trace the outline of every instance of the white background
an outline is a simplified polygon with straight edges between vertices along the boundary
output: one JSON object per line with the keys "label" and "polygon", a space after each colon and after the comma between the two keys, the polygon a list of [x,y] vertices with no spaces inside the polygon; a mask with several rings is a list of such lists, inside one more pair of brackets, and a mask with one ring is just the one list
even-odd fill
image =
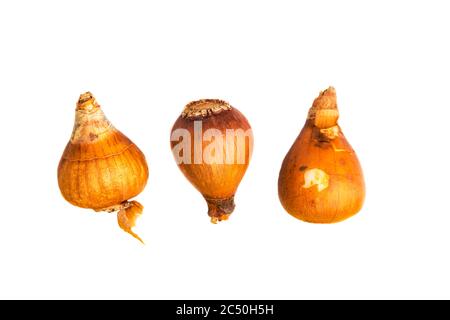
{"label": "white background", "polygon": [[[0,5],[0,98],[1,136],[0,179],[1,202],[0,223],[0,298],[255,298],[450,298],[449,131],[450,22],[447,1],[70,1],[2,1]],[[146,207],[137,229],[147,244],[143,246],[118,228],[115,215],[99,214],[69,205],[59,193],[56,176],[58,162],[72,131],[75,104],[80,93],[92,90],[112,123],[134,141],[146,154],[151,170],[147,189],[137,198]],[[330,84],[336,87],[343,131],[357,152],[365,173],[368,194],[363,210],[355,217],[336,225],[314,225],[301,222],[285,213],[277,197],[277,181],[281,162],[302,127],[312,100]],[[224,98],[246,115],[255,131],[255,146],[253,160],[236,196],[237,207],[230,220],[217,226],[209,223],[205,201],[176,168],[169,146],[170,128],[186,103],[199,98]]]}

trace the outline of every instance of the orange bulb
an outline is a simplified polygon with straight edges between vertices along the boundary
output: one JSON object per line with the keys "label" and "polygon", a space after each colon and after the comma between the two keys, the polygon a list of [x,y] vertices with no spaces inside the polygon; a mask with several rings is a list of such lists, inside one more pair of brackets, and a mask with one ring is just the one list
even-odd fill
{"label": "orange bulb", "polygon": [[73,205],[83,208],[89,208],[97,211],[118,212],[118,223],[122,229],[142,241],[132,230],[136,219],[142,212],[143,206],[136,201],[127,201],[143,191],[148,178],[148,167],[144,155],[134,143],[114,127],[106,117],[91,93],[87,92],[81,95],[77,105],[75,123],[71,138],[66,147],[59,164],[58,171],[58,179],[59,187],[64,198]]}
{"label": "orange bulb", "polygon": [[173,127],[171,137],[171,147],[180,170],[191,183],[204,197],[208,205],[208,213],[213,223],[229,219],[228,218],[235,208],[234,197],[238,187],[248,167],[250,161],[253,143],[253,136],[250,125],[244,115],[224,101],[215,99],[206,99],[189,103],[178,118]]}
{"label": "orange bulb", "polygon": [[355,152],[346,139],[338,123],[339,114],[337,106],[335,89],[331,87],[321,93],[315,100],[309,112],[305,125],[285,158],[280,171],[278,186],[280,201],[287,212],[293,216],[304,221],[315,223],[332,223],[344,220],[359,212],[363,205],[365,194],[365,187],[362,169]]}

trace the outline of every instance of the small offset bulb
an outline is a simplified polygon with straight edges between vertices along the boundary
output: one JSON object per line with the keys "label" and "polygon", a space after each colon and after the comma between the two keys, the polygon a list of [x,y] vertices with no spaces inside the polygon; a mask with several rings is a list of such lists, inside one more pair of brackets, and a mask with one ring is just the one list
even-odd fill
{"label": "small offset bulb", "polygon": [[347,141],[338,123],[339,114],[337,106],[335,89],[331,87],[321,93],[315,100],[309,112],[307,120],[302,130],[284,160],[280,171],[278,184],[279,196],[281,202],[286,211],[293,216],[304,221],[315,223],[332,223],[344,220],[359,212],[363,205],[365,194],[365,187],[362,169],[355,152]]}
{"label": "small offset bulb", "polygon": [[143,206],[136,201],[128,201],[142,192],[147,182],[149,172],[145,157],[138,147],[108,121],[96,100],[89,91],[80,96],[77,104],[75,122],[71,138],[63,154],[58,167],[58,179],[59,187],[64,198],[73,205],[83,208],[88,208],[97,211],[118,212],[117,217],[119,226],[134,237],[142,242],[141,238],[132,231],[136,220],[143,210]]}

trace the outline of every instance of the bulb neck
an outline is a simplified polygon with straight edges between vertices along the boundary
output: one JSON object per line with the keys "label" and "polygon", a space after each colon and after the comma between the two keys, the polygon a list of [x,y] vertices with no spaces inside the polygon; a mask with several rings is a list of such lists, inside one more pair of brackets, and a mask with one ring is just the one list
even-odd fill
{"label": "bulb neck", "polygon": [[85,143],[94,142],[100,139],[108,132],[114,128],[101,109],[95,98],[90,92],[85,92],[87,93],[81,94],[77,104],[74,128],[72,133],[71,140],[74,143]]}
{"label": "bulb neck", "polygon": [[329,88],[321,92],[318,97],[314,100],[313,104],[309,111],[308,115],[308,119],[313,121],[315,126],[321,129],[329,128],[337,125],[337,123],[339,116],[339,112],[337,106],[336,90],[332,87]]}

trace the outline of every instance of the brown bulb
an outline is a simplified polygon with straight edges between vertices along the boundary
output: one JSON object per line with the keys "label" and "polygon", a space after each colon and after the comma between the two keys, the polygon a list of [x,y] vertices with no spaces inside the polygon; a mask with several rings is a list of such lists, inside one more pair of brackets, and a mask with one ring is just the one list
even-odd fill
{"label": "brown bulb", "polygon": [[79,207],[92,209],[96,211],[117,212],[118,223],[121,228],[142,242],[140,238],[132,231],[136,219],[142,212],[143,208],[141,204],[136,201],[127,201],[142,192],[148,179],[148,167],[144,155],[136,145],[109,122],[100,107],[91,93],[87,92],[81,95],[77,104],[75,122],[71,138],[66,147],[59,164],[58,171],[58,181],[61,192],[65,199],[72,204]]}
{"label": "brown bulb", "polygon": [[356,154],[346,139],[337,122],[339,115],[337,106],[335,89],[331,87],[321,93],[315,100],[309,112],[305,125],[285,158],[281,168],[278,185],[280,201],[287,212],[295,217],[304,221],[315,223],[332,223],[342,221],[356,214],[362,207],[365,195],[365,185],[362,170]]}
{"label": "brown bulb", "polygon": [[171,134],[171,147],[177,163],[183,174],[204,197],[208,205],[208,213],[213,223],[227,219],[235,208],[234,197],[238,187],[246,171],[250,161],[253,144],[253,136],[250,125],[244,115],[224,101],[213,99],[206,99],[189,103],[174,124]]}

